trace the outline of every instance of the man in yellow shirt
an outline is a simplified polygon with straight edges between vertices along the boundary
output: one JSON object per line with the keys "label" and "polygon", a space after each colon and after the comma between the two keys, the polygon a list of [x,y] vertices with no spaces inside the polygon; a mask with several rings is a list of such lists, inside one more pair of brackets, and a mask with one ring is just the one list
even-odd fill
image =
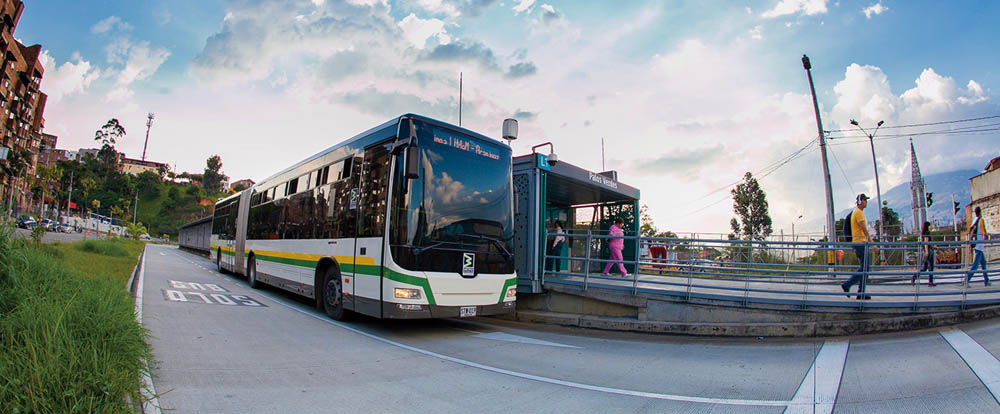
{"label": "man in yellow shirt", "polygon": [[868,274],[869,258],[864,243],[871,241],[871,238],[867,228],[867,222],[863,211],[867,204],[868,197],[864,193],[857,195],[856,206],[850,217],[852,238],[852,243],[862,243],[853,245],[853,247],[859,261],[859,269],[842,286],[843,292],[850,292],[850,287],[860,282],[857,299],[866,300],[871,299],[869,295],[864,295]]}

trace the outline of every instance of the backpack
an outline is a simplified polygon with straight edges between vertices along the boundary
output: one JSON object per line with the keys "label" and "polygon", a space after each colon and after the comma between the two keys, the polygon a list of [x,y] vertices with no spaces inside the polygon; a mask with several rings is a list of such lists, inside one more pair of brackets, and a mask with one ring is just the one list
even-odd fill
{"label": "backpack", "polygon": [[843,224],[843,233],[846,241],[852,241],[852,228],[851,221],[853,213],[853,209],[845,218]]}

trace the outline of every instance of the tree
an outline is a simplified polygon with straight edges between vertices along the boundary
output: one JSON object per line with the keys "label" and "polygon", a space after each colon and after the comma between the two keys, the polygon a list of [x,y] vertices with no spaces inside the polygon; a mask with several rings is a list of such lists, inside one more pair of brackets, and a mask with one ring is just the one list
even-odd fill
{"label": "tree", "polygon": [[207,165],[201,178],[202,186],[209,193],[221,191],[223,182],[223,176],[220,172],[222,165],[221,157],[218,155],[213,155],[207,159],[206,164]]}
{"label": "tree", "polygon": [[742,182],[735,187],[731,192],[733,200],[733,209],[737,217],[731,219],[730,224],[733,238],[748,240],[763,240],[772,233],[772,221],[769,215],[766,195],[750,172],[746,172]]}
{"label": "tree", "polygon": [[884,224],[883,228],[888,236],[900,236],[902,233],[902,228],[898,213],[887,206],[887,202],[883,202],[881,217]]}
{"label": "tree", "polygon": [[[62,169],[57,165],[48,166],[44,165],[40,165],[36,168],[36,172],[39,178],[41,190],[42,205],[46,204],[44,200],[48,197],[50,184],[52,182],[61,180],[63,173]],[[58,206],[57,202],[55,206]]]}
{"label": "tree", "polygon": [[112,118],[102,126],[99,130],[95,131],[95,141],[98,141],[103,145],[98,153],[98,157],[106,167],[113,170],[117,170],[118,155],[115,146],[118,141],[126,135],[126,131],[120,124],[116,118]]}

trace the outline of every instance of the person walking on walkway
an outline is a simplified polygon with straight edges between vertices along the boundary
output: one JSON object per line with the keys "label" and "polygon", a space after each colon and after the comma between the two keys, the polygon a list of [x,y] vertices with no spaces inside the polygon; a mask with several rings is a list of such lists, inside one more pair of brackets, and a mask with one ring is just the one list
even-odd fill
{"label": "person walking on walkway", "polygon": [[[557,220],[554,223],[553,234],[561,234],[554,237],[550,248],[548,252],[549,256],[562,256],[562,250],[565,245],[565,236],[560,235],[565,233],[561,221]],[[549,258],[549,269],[557,272],[561,271],[561,259],[555,258]]]}
{"label": "person walking on walkway", "polygon": [[[627,277],[629,276],[622,262],[623,258],[622,252],[624,248],[624,232],[622,228],[624,225],[624,220],[621,218],[616,218],[613,225],[609,228],[609,235],[613,236],[608,243],[610,254],[609,260],[616,261],[622,277]],[[616,262],[608,262],[602,274],[605,276],[610,276],[609,271]]]}
{"label": "person walking on walkway", "polygon": [[967,274],[967,278],[966,283],[970,282],[978,266],[982,271],[985,286],[990,286],[984,253],[984,243],[975,243],[975,241],[983,241],[988,240],[988,235],[986,232],[985,225],[981,216],[981,209],[978,205],[974,210],[976,217],[970,229],[970,234],[971,248],[974,254],[974,258],[970,269]]}
{"label": "person walking on walkway", "polygon": [[857,196],[856,203],[856,207],[850,216],[850,222],[852,237],[852,243],[861,243],[853,246],[859,262],[859,269],[842,286],[843,292],[850,292],[850,288],[855,284],[859,284],[858,294],[857,298],[864,300],[872,299],[869,295],[864,294],[868,277],[868,273],[869,259],[865,243],[870,242],[871,238],[867,228],[867,222],[863,211],[867,204],[868,197],[862,193]]}
{"label": "person walking on walkway", "polygon": [[[914,274],[911,280],[911,285],[916,283],[919,278],[920,273],[927,271],[929,272],[929,281],[928,286],[932,287],[937,285],[933,282],[935,259],[935,250],[930,244],[923,244],[923,248],[924,258],[921,270]],[[921,237],[921,242],[926,243],[931,242],[930,229],[930,222],[925,221],[922,228]]]}

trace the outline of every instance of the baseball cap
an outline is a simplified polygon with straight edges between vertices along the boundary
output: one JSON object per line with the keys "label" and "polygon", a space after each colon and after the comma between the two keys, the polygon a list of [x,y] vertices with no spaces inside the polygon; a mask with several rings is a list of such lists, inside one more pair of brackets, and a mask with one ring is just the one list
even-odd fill
{"label": "baseball cap", "polygon": [[857,196],[856,203],[859,204],[864,200],[866,200],[871,199],[863,193],[862,193]]}

